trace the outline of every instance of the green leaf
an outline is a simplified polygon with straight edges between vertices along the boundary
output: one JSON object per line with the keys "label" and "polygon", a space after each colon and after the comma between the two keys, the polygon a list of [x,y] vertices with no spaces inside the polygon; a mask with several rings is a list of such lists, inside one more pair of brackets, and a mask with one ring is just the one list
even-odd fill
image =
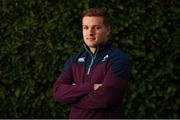
{"label": "green leaf", "polygon": [[21,90],[20,89],[16,89],[15,92],[15,96],[18,97],[20,96]]}

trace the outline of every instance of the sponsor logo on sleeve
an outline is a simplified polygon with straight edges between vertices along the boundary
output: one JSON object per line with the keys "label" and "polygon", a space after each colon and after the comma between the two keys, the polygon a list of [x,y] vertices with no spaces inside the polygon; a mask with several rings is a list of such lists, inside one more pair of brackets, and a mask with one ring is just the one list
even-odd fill
{"label": "sponsor logo on sleeve", "polygon": [[102,61],[104,62],[105,61],[110,57],[107,55],[106,54]]}
{"label": "sponsor logo on sleeve", "polygon": [[85,62],[85,57],[82,57],[78,59],[78,62]]}

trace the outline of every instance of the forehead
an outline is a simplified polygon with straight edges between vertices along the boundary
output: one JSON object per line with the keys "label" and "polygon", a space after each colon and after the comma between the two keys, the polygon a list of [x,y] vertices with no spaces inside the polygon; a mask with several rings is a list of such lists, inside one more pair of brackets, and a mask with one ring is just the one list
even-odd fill
{"label": "forehead", "polygon": [[103,17],[99,16],[85,16],[84,18],[83,16],[82,23],[84,25],[103,25],[104,23],[103,24],[104,20]]}

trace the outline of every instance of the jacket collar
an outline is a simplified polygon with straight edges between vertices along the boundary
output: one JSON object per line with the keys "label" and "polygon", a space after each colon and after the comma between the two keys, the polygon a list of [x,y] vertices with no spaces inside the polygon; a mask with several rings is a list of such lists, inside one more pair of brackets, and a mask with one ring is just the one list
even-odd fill
{"label": "jacket collar", "polygon": [[[109,39],[108,42],[106,44],[102,44],[98,45],[96,50],[95,53],[96,55],[98,51],[98,54],[100,51],[100,53],[106,50],[110,47],[111,47],[112,43],[112,41],[111,43]],[[86,52],[87,52],[92,55],[88,46],[84,43],[83,45]]]}

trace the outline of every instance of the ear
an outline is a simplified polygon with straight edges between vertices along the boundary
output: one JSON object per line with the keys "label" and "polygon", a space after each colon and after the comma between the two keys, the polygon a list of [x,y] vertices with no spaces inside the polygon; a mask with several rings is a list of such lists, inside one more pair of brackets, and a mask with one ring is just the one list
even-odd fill
{"label": "ear", "polygon": [[111,31],[111,27],[109,25],[107,28],[107,33],[108,37]]}

